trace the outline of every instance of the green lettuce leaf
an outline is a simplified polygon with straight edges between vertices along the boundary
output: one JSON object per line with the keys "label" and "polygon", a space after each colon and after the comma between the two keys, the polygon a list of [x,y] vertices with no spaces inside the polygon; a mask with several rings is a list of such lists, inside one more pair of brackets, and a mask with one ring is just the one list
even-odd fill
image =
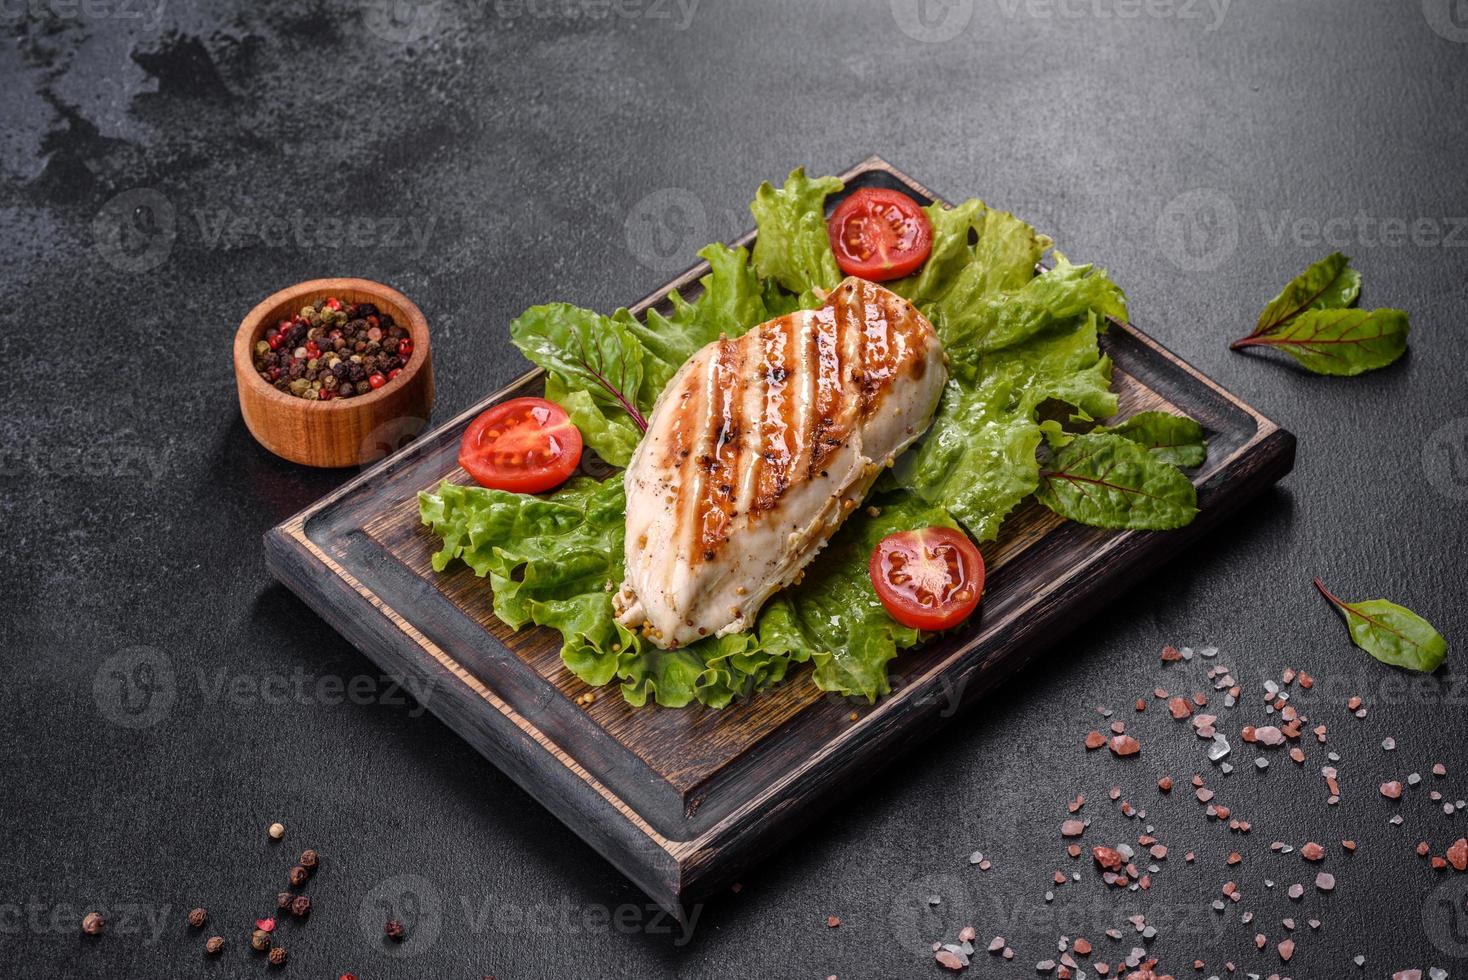
{"label": "green lettuce leaf", "polygon": [[1158,458],[1143,445],[1117,435],[1103,433],[1079,435],[1058,453],[1041,475],[1036,500],[1062,516],[1087,525],[1112,529],[1155,530],[1173,529],[1190,523],[1197,514],[1196,491],[1190,480],[1180,470]]}
{"label": "green lettuce leaf", "polygon": [[1006,516],[1039,486],[1039,464],[1036,452],[1043,435],[1037,420],[1041,407],[1051,401],[1067,404],[1082,418],[1106,417],[1116,411],[1116,398],[1110,389],[1110,361],[1099,352],[1098,333],[1108,316],[1126,319],[1125,296],[1101,271],[1060,260],[1055,268],[1037,276],[1035,267],[1052,243],[1013,215],[986,209],[979,201],[969,201],[949,210],[935,205],[927,209],[935,230],[934,252],[922,270],[895,285],[935,324],[950,359],[950,378],[932,426],[914,450],[899,460],[888,481],[912,492],[927,503],[941,505],[979,541],[995,539]]}
{"label": "green lettuce leaf", "polygon": [[697,351],[722,336],[736,337],[778,314],[769,310],[765,286],[750,265],[748,250],[742,247],[731,249],[721,244],[712,244],[697,253],[710,263],[711,271],[700,280],[704,292],[691,304],[675,291],[668,296],[674,310],[667,317],[655,309],[647,311],[646,322],[640,322],[625,309],[618,311],[613,318],[639,340],[644,352],[645,401],[651,404],[683,363]]}
{"label": "green lettuce leaf", "polygon": [[489,578],[495,615],[516,630],[529,623],[557,628],[563,635],[562,657],[574,672],[592,685],[606,684],[615,676],[621,629],[613,620],[610,589],[620,583],[622,574],[625,500],[620,475],[603,482],[578,477],[547,498],[444,482],[435,494],[419,493],[420,517],[442,540],[443,546],[432,558],[434,570],[443,571],[453,559],[461,559],[479,576]]}
{"label": "green lettuce leaf", "polygon": [[797,168],[788,177],[782,190],[766,182],[762,184],[751,207],[758,229],[753,255],[754,269],[761,278],[774,280],[788,292],[814,301],[813,291],[817,289],[833,290],[842,277],[829,243],[824,210],[826,197],[843,189],[843,183],[836,177],[807,178],[803,168]]}

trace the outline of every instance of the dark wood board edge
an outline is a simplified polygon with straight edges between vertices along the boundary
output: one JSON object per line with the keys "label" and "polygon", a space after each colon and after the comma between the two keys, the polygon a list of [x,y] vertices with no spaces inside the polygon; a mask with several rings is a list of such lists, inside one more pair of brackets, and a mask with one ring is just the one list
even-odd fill
{"label": "dark wood board edge", "polygon": [[[268,571],[382,670],[408,690],[429,692],[424,707],[512,780],[667,911],[682,915],[680,870],[660,835],[613,805],[574,765],[545,765],[546,754],[561,755],[560,749],[541,740],[533,726],[518,724],[512,709],[486,695],[486,689],[427,654],[376,602],[370,604],[341,574],[321,575],[320,564],[325,560],[288,524],[271,529],[263,537]],[[484,710],[487,701],[494,710]]]}

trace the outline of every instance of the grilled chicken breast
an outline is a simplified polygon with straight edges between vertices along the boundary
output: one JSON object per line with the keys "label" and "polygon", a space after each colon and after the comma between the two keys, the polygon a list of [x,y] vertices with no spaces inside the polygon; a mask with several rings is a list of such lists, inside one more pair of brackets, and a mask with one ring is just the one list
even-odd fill
{"label": "grilled chicken breast", "polygon": [[846,279],[819,309],[796,312],[767,322],[738,339],[715,341],[693,355],[679,370],[655,404],[646,434],[627,468],[626,580],[613,599],[619,620],[665,649],[683,647],[707,635],[722,635],[750,628],[760,607],[775,592],[792,582],[862,499],[881,469],[921,435],[930,423],[946,380],[945,356],[931,324],[905,300],[884,288],[854,277]]}

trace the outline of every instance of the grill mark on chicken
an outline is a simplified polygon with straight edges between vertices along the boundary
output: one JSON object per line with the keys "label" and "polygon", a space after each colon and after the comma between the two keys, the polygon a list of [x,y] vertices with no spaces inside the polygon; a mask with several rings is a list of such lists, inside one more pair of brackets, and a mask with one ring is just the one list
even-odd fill
{"label": "grill mark on chicken", "polygon": [[676,546],[685,553],[689,552],[696,527],[695,517],[704,486],[703,473],[699,463],[701,452],[701,433],[707,431],[704,418],[709,400],[706,389],[707,376],[693,370],[684,376],[676,407],[676,414],[669,441],[666,471],[677,474],[676,485],[665,488],[644,488],[644,492],[660,492],[671,495],[678,514],[679,541]]}
{"label": "grill mark on chicken", "polygon": [[746,344],[723,339],[710,366],[710,418],[713,424],[705,429],[710,439],[700,458],[704,490],[698,495],[699,548],[695,556],[705,561],[713,560],[726,540],[736,509],[736,488],[739,484],[743,439],[745,385],[742,372]]}
{"label": "grill mark on chicken", "polygon": [[844,394],[838,323],[838,307],[833,304],[816,311],[812,333],[812,362],[815,372],[815,398],[808,431],[810,448],[807,476],[814,476],[840,445],[846,434],[841,419]]}
{"label": "grill mark on chicken", "polygon": [[760,338],[763,393],[763,411],[759,435],[760,458],[756,464],[759,469],[754,498],[750,506],[752,520],[757,520],[759,515],[774,508],[789,487],[795,458],[799,454],[798,440],[793,423],[794,408],[792,395],[799,395],[793,377],[798,369],[794,362],[795,340],[792,320],[785,318],[771,325]]}

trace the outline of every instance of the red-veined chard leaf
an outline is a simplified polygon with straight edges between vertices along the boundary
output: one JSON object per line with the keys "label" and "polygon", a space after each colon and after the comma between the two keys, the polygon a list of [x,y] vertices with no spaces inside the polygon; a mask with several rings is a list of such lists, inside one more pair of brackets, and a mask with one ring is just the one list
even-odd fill
{"label": "red-veined chard leaf", "polygon": [[1257,336],[1275,331],[1306,311],[1324,309],[1343,309],[1351,306],[1360,293],[1361,273],[1349,267],[1349,258],[1337,251],[1315,263],[1293,280],[1265,307],[1251,336]]}
{"label": "red-veined chard leaf", "polygon": [[1036,499],[1059,515],[1084,524],[1111,529],[1156,530],[1172,529],[1190,524],[1197,512],[1196,491],[1188,477],[1174,466],[1162,460],[1139,443],[1112,433],[1093,433],[1077,436],[1054,456],[1049,466],[1041,470]]}
{"label": "red-veined chard leaf", "polygon": [[1407,608],[1383,599],[1347,602],[1333,595],[1317,577],[1313,582],[1324,597],[1344,615],[1353,643],[1381,662],[1411,670],[1430,673],[1435,670],[1445,661],[1447,642],[1430,623]]}
{"label": "red-veined chard leaf", "polygon": [[1144,446],[1159,460],[1182,468],[1194,468],[1202,465],[1206,458],[1206,446],[1202,426],[1191,417],[1156,411],[1138,413],[1116,425],[1100,428],[1094,431],[1114,434]]}
{"label": "red-veined chard leaf", "polygon": [[647,425],[643,412],[652,406],[637,402],[643,375],[643,346],[621,321],[566,304],[556,303],[531,308],[510,323],[511,340],[531,361],[548,371],[547,396],[561,403],[581,431],[588,446],[613,465],[625,465]]}
{"label": "red-veined chard leaf", "polygon": [[1291,355],[1305,368],[1315,373],[1339,376],[1351,376],[1387,366],[1397,360],[1405,352],[1410,326],[1407,313],[1400,310],[1327,309],[1306,311],[1269,333],[1242,339],[1233,344],[1233,348],[1263,347],[1281,350]]}

